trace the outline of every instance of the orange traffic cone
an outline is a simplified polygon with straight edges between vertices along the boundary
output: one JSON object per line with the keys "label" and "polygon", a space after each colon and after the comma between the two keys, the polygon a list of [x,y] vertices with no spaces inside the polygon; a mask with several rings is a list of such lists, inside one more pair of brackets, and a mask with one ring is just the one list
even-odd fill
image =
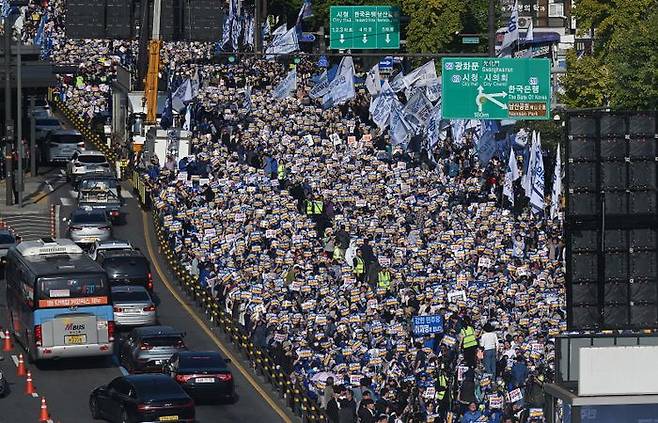
{"label": "orange traffic cone", "polygon": [[2,351],[5,352],[11,351],[13,348],[9,330],[5,330],[4,333],[3,346]]}
{"label": "orange traffic cone", "polygon": [[41,404],[40,409],[39,422],[47,422],[49,419],[49,415],[46,402],[45,397],[41,397]]}
{"label": "orange traffic cone", "polygon": [[23,355],[21,354],[20,353],[18,359],[17,372],[17,376],[25,376],[26,374],[26,370]]}
{"label": "orange traffic cone", "polygon": [[33,385],[32,376],[30,371],[27,371],[27,375],[26,382],[25,392],[27,395],[31,395],[35,393],[35,389]]}

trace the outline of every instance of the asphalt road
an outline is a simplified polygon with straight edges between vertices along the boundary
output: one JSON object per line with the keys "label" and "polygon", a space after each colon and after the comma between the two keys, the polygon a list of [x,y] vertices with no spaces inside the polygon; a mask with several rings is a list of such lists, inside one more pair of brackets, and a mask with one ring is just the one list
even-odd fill
{"label": "asphalt road", "polygon": [[[289,422],[298,420],[291,416],[280,400],[252,371],[249,365],[241,359],[239,354],[222,336],[219,329],[206,325],[193,306],[177,288],[163,262],[157,255],[157,247],[153,244],[149,247],[145,241],[156,242],[149,215],[141,211],[127,184],[124,184],[123,191],[126,201],[126,224],[113,227],[114,238],[129,240],[144,252],[152,263],[156,297],[159,301],[159,316],[161,324],[173,326],[187,333],[185,340],[190,349],[201,351],[218,350],[232,358],[234,362],[229,365],[234,375],[238,400],[233,404],[198,405],[195,410],[198,422]],[[45,397],[53,422],[92,422],[88,407],[89,393],[96,387],[107,383],[124,372],[118,365],[118,360],[114,357],[110,359],[71,359],[44,363],[38,367],[29,365],[38,394]],[[6,359],[0,362],[0,368],[7,374],[12,387],[12,393],[0,401],[0,423],[19,422],[37,422],[40,403],[39,397],[31,397],[24,394],[25,378],[16,376],[16,367],[12,356],[24,351],[15,345],[12,353],[1,353]],[[49,203],[60,205],[60,217],[68,216],[75,206],[74,193],[69,185],[61,183],[49,194]],[[8,327],[4,279],[0,283],[0,327]],[[65,227],[62,223],[61,234],[66,235]]]}

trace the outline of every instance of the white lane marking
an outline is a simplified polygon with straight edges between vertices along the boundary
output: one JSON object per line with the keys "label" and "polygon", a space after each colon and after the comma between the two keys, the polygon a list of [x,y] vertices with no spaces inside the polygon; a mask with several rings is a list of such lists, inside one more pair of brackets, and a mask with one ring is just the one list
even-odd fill
{"label": "white lane marking", "polygon": [[69,197],[76,199],[77,199],[78,195],[78,193],[77,192],[73,190],[70,190],[68,191]]}
{"label": "white lane marking", "polygon": [[4,336],[4,332],[2,329],[0,332],[0,339],[4,339],[5,335]]}
{"label": "white lane marking", "polygon": [[66,176],[66,171],[63,169],[59,169],[59,174],[62,176]]}
{"label": "white lane marking", "polygon": [[133,198],[133,195],[128,191],[126,191],[122,190],[121,195],[124,198]]}
{"label": "white lane marking", "polygon": [[65,206],[70,206],[73,204],[73,200],[70,198],[65,197],[61,197],[60,200],[61,204]]}
{"label": "white lane marking", "polygon": [[33,396],[31,397],[38,398],[39,396],[40,395],[36,392],[33,392],[31,395]]}
{"label": "white lane marking", "polygon": [[16,355],[11,355],[12,359],[12,360],[16,366],[17,367],[18,367],[19,363],[18,357]]}
{"label": "white lane marking", "polygon": [[48,181],[46,181],[46,187],[47,187],[49,192],[55,191],[54,190],[54,189],[50,182]]}

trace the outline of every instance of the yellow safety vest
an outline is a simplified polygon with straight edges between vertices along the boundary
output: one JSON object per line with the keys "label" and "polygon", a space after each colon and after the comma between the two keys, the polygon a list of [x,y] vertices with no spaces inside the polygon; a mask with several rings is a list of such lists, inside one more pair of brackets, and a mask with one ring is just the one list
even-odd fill
{"label": "yellow safety vest", "polygon": [[361,275],[365,273],[365,264],[363,260],[359,256],[355,257],[357,263],[354,269],[354,273],[357,275]]}
{"label": "yellow safety vest", "polygon": [[323,213],[323,201],[313,201],[313,214],[319,215]]}
{"label": "yellow safety vest", "polygon": [[385,289],[389,289],[391,284],[391,276],[389,271],[380,271],[378,274],[378,287],[381,288]]}
{"label": "yellow safety vest", "polygon": [[306,214],[308,215],[312,215],[314,210],[314,206],[312,201],[308,200],[305,200],[306,206]]}
{"label": "yellow safety vest", "polygon": [[343,257],[343,252],[338,246],[334,247],[333,255],[333,259],[336,260],[341,260]]}
{"label": "yellow safety vest", "polygon": [[477,342],[474,329],[470,326],[467,327],[462,329],[460,333],[463,336],[462,341],[462,348],[468,348],[477,346]]}
{"label": "yellow safety vest", "polygon": [[[447,388],[447,380],[445,376],[444,375],[440,375],[438,379],[439,387],[442,388]],[[441,400],[445,397],[446,391],[447,390],[440,390],[442,391],[437,391],[436,395],[436,399],[440,401]]]}
{"label": "yellow safety vest", "polygon": [[285,179],[285,167],[283,164],[279,164],[277,168],[277,175],[279,180],[281,180]]}

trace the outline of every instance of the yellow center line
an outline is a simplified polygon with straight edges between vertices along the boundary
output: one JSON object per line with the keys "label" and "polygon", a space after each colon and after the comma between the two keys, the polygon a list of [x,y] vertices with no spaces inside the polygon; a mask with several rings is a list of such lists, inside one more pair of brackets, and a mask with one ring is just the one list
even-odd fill
{"label": "yellow center line", "polygon": [[178,302],[188,313],[197,324],[213,342],[231,361],[231,362],[268,404],[282,419],[286,423],[293,423],[283,409],[269,396],[252,376],[242,365],[238,359],[226,348],[215,334],[206,326],[205,322],[201,319],[196,311],[187,304],[172,285],[162,270],[154,253],[151,243],[151,238],[148,229],[147,213],[142,210],[143,226],[146,244],[152,262],[161,280],[165,286]]}

